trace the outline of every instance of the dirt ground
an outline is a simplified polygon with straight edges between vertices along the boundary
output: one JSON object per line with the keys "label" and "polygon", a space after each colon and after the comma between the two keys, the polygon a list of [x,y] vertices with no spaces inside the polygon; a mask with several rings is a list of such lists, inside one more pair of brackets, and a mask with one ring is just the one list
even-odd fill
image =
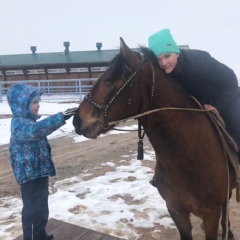
{"label": "dirt ground", "polygon": [[[136,151],[137,147],[137,132],[130,132],[123,134],[111,135],[91,141],[86,141],[78,143],[74,143],[72,137],[64,137],[53,139],[49,141],[52,148],[52,153],[57,173],[56,177],[50,179],[50,185],[53,185],[56,181],[75,176],[87,169],[89,169],[93,174],[91,178],[105,174],[108,170],[108,167],[100,168],[101,164],[112,160],[113,159],[119,159],[122,155],[129,154],[130,151]],[[20,196],[19,187],[15,182],[9,162],[8,144],[0,146],[0,198],[8,196]],[[138,229],[137,231],[142,233],[142,237],[138,239],[147,240],[161,239],[168,240],[179,240],[180,238],[178,232],[174,229],[165,229],[160,226],[155,226],[155,229],[160,229],[162,234],[153,234],[153,229]],[[231,228],[235,236],[235,239],[240,240],[240,206],[235,199],[235,191],[230,202],[230,212]],[[204,239],[204,235],[200,226],[201,220],[193,216],[191,219],[193,226],[193,233],[194,239],[199,240]],[[151,169],[154,169],[154,162],[144,161],[144,164],[148,165]],[[144,145],[151,147],[146,137],[145,136]],[[130,122],[125,124],[131,125],[136,123],[134,122]],[[0,119],[7,116],[0,115]],[[220,239],[220,232],[219,235],[219,240]]]}

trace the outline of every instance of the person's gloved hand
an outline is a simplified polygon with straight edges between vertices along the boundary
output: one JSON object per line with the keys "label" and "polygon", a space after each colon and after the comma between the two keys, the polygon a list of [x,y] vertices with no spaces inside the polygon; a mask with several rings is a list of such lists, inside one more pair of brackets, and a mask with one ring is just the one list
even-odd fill
{"label": "person's gloved hand", "polygon": [[211,111],[215,111],[215,112],[219,113],[217,109],[213,106],[209,104],[204,104],[204,106],[207,110]]}
{"label": "person's gloved hand", "polygon": [[76,107],[74,108],[67,109],[67,110],[63,112],[64,119],[67,120],[72,116],[76,114],[77,114],[78,107],[77,109]]}

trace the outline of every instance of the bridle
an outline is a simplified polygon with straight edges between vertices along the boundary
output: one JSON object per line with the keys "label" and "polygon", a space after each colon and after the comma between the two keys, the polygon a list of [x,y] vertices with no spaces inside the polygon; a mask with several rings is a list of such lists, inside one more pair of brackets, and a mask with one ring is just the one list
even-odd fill
{"label": "bridle", "polygon": [[[93,115],[96,116],[100,116],[101,112],[103,112],[104,116],[104,118],[103,123],[98,122],[98,124],[102,126],[102,128],[106,129],[110,128],[111,125],[109,124],[108,117],[108,109],[125,88],[129,85],[130,89],[129,94],[128,104],[132,104],[132,94],[131,94],[134,81],[135,78],[137,77],[138,73],[142,66],[145,60],[144,58],[141,58],[134,72],[130,67],[125,64],[122,66],[126,68],[132,73],[124,83],[117,91],[105,106],[99,104],[92,99],[92,95],[93,91],[101,77],[101,75],[99,78],[93,86],[90,92],[85,97],[85,98],[88,102],[94,106]],[[153,83],[151,95],[151,100],[154,92],[154,78],[155,80],[153,67],[152,66],[153,76]],[[139,102],[141,101],[140,98],[139,90],[137,91]],[[135,81],[138,86],[139,82],[137,78]]]}

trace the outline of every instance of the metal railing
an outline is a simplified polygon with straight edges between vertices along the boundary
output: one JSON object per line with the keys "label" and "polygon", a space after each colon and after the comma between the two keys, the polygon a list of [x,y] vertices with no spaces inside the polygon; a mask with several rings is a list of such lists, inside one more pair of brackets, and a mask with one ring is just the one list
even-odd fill
{"label": "metal railing", "polygon": [[[52,100],[56,99],[57,100],[62,97],[64,96],[64,101],[69,101],[76,100],[76,97],[78,101],[82,101],[84,97],[91,89],[94,83],[96,82],[97,78],[87,78],[83,79],[69,79],[47,80],[30,80],[8,81],[0,81],[0,102],[2,102],[6,100],[6,95],[8,90],[13,84],[20,83],[26,83],[34,86],[40,89],[43,93],[41,100],[44,101],[44,98],[47,97],[51,96]],[[72,96],[75,96],[73,100]]]}

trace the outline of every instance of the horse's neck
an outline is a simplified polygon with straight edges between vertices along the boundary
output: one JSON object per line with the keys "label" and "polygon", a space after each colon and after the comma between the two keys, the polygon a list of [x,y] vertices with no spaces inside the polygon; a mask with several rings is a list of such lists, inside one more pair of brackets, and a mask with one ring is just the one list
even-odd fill
{"label": "horse's neck", "polygon": [[[187,117],[187,120],[185,115],[192,116],[191,112],[185,113],[187,112],[175,110],[165,110],[161,111],[161,109],[171,108],[185,108],[192,109],[197,107],[197,105],[192,98],[188,95],[183,87],[174,79],[164,75],[157,78],[156,79],[154,95],[152,101],[151,109],[160,109],[160,110],[155,113],[148,116],[148,120],[143,122],[147,135],[154,148],[159,148],[160,144],[163,148],[168,145],[168,141],[173,140],[177,140],[177,137],[181,136],[181,129],[178,129],[181,121],[187,124],[191,122],[191,117]],[[157,146],[153,146],[156,144],[157,142]]]}
{"label": "horse's neck", "polygon": [[175,79],[160,72],[156,76],[156,78],[154,98],[153,104],[154,108],[159,107],[169,107],[188,108],[194,108],[197,106],[187,93],[186,91],[180,83]]}

